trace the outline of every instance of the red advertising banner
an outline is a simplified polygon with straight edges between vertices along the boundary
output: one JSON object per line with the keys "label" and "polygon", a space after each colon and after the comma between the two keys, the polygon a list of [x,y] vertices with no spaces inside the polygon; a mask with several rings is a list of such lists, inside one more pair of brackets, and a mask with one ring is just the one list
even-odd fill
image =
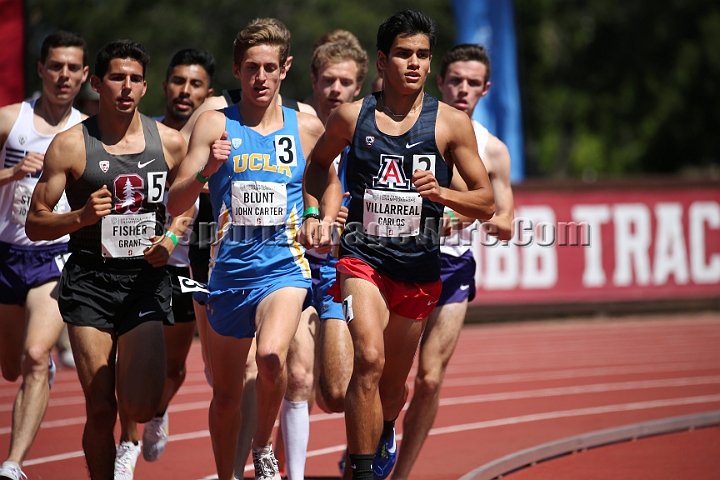
{"label": "red advertising banner", "polygon": [[627,301],[661,299],[720,298],[720,183],[707,183],[678,187],[668,182],[662,185],[559,189],[515,188],[516,221],[513,240],[505,243],[482,240],[479,235],[474,236],[473,247],[478,266],[476,274],[477,295],[472,303],[476,305],[501,305]]}
{"label": "red advertising banner", "polygon": [[24,59],[24,17],[22,0],[0,0],[0,46],[0,86],[0,106],[8,105],[22,101],[25,94]]}

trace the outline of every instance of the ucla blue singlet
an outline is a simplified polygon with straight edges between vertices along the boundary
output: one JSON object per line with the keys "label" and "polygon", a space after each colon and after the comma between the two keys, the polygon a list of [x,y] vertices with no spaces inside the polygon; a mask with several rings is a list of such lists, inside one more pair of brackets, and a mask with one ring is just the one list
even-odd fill
{"label": "ucla blue singlet", "polygon": [[211,246],[210,290],[259,288],[306,280],[310,285],[310,270],[302,247],[295,240],[303,209],[302,182],[305,164],[295,110],[283,107],[284,123],[282,128],[268,135],[263,135],[242,124],[238,105],[233,105],[224,109],[228,139],[231,143],[231,156],[210,179],[209,184],[213,214],[217,221],[217,241]]}

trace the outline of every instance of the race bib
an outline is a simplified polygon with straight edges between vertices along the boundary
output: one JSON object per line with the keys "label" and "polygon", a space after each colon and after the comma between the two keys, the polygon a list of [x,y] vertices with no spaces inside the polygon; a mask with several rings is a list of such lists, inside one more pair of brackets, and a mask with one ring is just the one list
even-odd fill
{"label": "race bib", "polygon": [[412,192],[405,192],[383,191],[366,188],[363,205],[363,222],[365,234],[383,237],[403,237],[419,235],[422,207],[422,199],[418,193]]}
{"label": "race bib", "polygon": [[[18,182],[15,189],[12,210],[12,222],[23,226],[26,224],[27,214],[28,213],[34,188],[29,185]],[[66,213],[70,211],[64,190],[61,197],[53,210],[54,213]]]}
{"label": "race bib", "polygon": [[284,224],[287,212],[287,194],[286,185],[273,182],[249,181],[237,181],[232,183],[232,215],[233,225],[242,226],[274,226]]}
{"label": "race bib", "polygon": [[143,256],[143,250],[151,245],[150,237],[154,235],[156,221],[155,212],[136,215],[108,215],[102,218],[101,233],[102,256],[109,258],[125,258]]}

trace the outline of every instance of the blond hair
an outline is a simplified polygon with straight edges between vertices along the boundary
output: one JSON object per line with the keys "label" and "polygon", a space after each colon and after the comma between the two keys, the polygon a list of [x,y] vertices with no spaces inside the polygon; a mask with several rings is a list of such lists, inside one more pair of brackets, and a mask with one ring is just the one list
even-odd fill
{"label": "blond hair", "polygon": [[278,47],[280,66],[284,66],[290,51],[290,32],[282,22],[274,18],[258,18],[249,23],[245,28],[238,33],[233,45],[233,57],[235,65],[240,65],[245,54],[249,48],[259,45],[269,45]]}
{"label": "blond hair", "polygon": [[337,63],[347,61],[354,61],[357,66],[357,82],[362,84],[368,69],[368,56],[357,41],[353,42],[334,42],[321,44],[313,50],[311,61],[311,71],[316,77],[320,68],[329,63]]}

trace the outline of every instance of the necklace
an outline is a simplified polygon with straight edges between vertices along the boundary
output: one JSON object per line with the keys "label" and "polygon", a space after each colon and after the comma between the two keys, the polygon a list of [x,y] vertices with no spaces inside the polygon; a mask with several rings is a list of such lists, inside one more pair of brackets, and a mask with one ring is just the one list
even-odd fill
{"label": "necklace", "polygon": [[422,108],[424,99],[424,96],[421,100],[421,103],[406,113],[398,114],[394,113],[386,104],[384,94],[384,90],[381,95],[383,104],[382,109],[386,111],[390,115],[395,118],[402,118],[408,115],[413,113]]}

